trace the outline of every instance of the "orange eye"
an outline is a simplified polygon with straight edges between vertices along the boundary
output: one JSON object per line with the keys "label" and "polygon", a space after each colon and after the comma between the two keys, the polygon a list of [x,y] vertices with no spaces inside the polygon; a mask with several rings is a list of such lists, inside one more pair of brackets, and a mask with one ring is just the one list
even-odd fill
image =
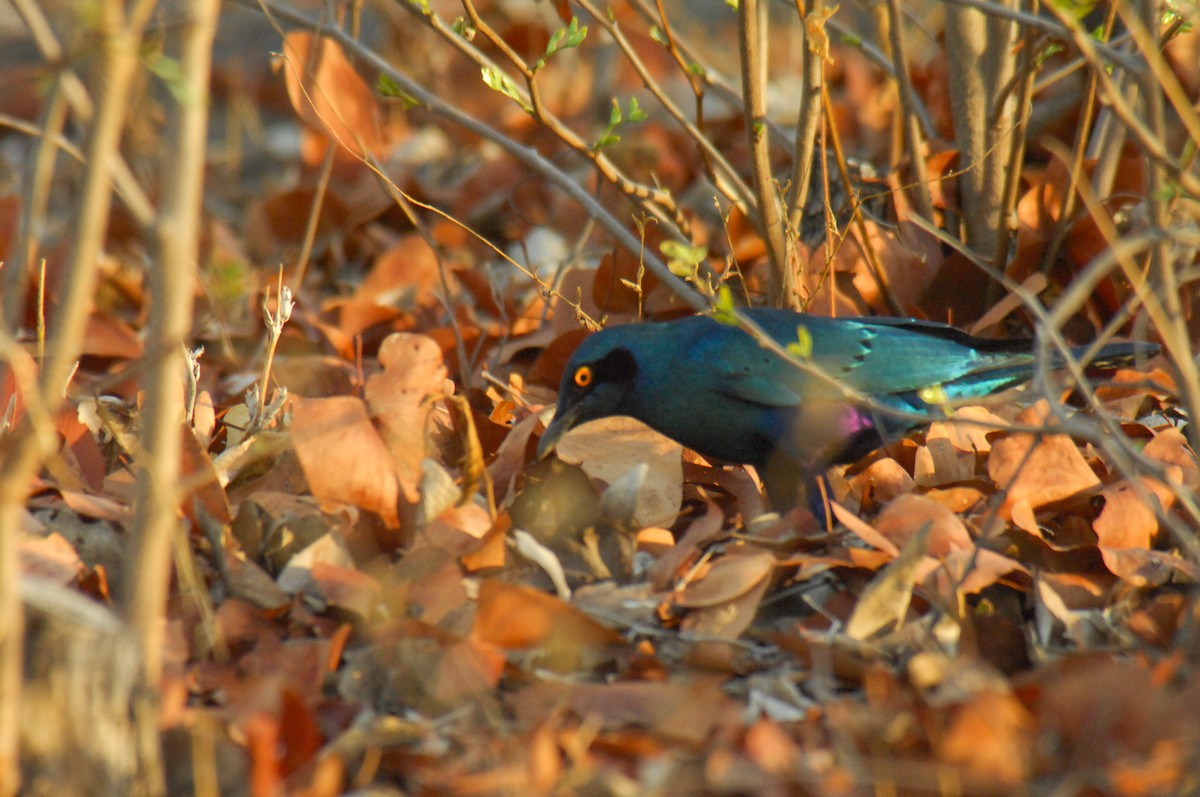
{"label": "orange eye", "polygon": [[585,388],[589,386],[593,380],[593,374],[592,369],[588,366],[582,366],[576,370],[574,377],[574,382],[578,387]]}

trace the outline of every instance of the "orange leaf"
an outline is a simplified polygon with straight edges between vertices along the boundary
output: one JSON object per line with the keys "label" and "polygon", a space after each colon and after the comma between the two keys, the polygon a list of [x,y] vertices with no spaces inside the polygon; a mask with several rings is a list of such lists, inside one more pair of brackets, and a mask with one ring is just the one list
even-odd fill
{"label": "orange leaf", "polygon": [[426,423],[430,410],[427,398],[443,393],[447,373],[440,348],[434,341],[426,336],[408,333],[392,333],[381,343],[378,358],[384,370],[368,378],[365,389],[365,396],[373,417],[380,422],[380,432],[393,461],[400,480],[403,499],[415,504],[422,471],[422,462],[426,455]]}
{"label": "orange leaf", "polygon": [[[1023,502],[1033,509],[1061,500],[1099,485],[1099,479],[1088,465],[1070,437],[1061,434],[1041,436],[1019,432],[995,442],[988,460],[988,473],[997,486],[1008,491],[1003,510],[1011,515],[1013,504]],[[1019,423],[1032,425],[1043,421],[1048,412],[1044,401],[1040,401],[1037,408],[1029,408],[1018,417]]]}
{"label": "orange leaf", "polygon": [[355,397],[344,396],[320,399],[291,398],[292,418],[291,432],[294,448],[313,495],[319,500],[353,504],[378,514],[389,528],[397,528],[399,524],[398,504],[400,488],[396,465],[368,417],[366,405]]}
{"label": "orange leaf", "polygon": [[1105,500],[1104,508],[1093,523],[1093,528],[1098,537],[1100,548],[1125,549],[1149,549],[1153,538],[1159,529],[1154,509],[1137,492],[1129,482],[1121,482],[1104,488],[1101,494]]}
{"label": "orange leaf", "polygon": [[288,95],[298,116],[309,128],[326,135],[356,156],[379,155],[387,143],[381,127],[381,114],[374,94],[348,61],[338,43],[322,38],[317,38],[305,31],[292,31],[285,36],[284,49],[286,60],[283,66]]}
{"label": "orange leaf", "polygon": [[430,306],[439,303],[432,290],[439,284],[439,268],[436,254],[423,237],[414,233],[405,236],[378,256],[355,293],[355,299],[380,305],[409,307],[415,304]]}
{"label": "orange leaf", "polygon": [[745,550],[716,559],[707,576],[698,582],[689,585],[674,598],[675,605],[685,608],[705,608],[728,603],[750,591],[772,573],[776,562],[775,557],[767,551]]}
{"label": "orange leaf", "polygon": [[555,450],[558,457],[569,464],[578,464],[588,476],[611,485],[628,474],[636,466],[645,462],[648,469],[637,493],[633,521],[641,526],[671,523],[678,512],[682,499],[682,447],[639,421],[623,416],[615,416],[592,421],[568,432],[558,444]]}
{"label": "orange leaf", "polygon": [[480,588],[473,638],[481,642],[512,650],[539,649],[543,665],[560,670],[577,669],[590,655],[594,656],[619,640],[618,636],[583,613],[557,598],[530,588],[491,579],[484,582]]}
{"label": "orange leaf", "polygon": [[952,712],[948,729],[938,745],[938,754],[944,760],[965,767],[967,775],[994,786],[1001,784],[1019,785],[1026,776],[1033,762],[1035,721],[1026,708],[1008,691],[986,690],[973,696],[969,701]]}
{"label": "orange leaf", "polygon": [[898,497],[887,505],[876,520],[875,529],[896,545],[900,549],[925,526],[929,525],[929,535],[926,545],[926,554],[939,558],[957,550],[970,550],[973,546],[971,538],[960,518],[944,506],[924,496],[910,494]]}

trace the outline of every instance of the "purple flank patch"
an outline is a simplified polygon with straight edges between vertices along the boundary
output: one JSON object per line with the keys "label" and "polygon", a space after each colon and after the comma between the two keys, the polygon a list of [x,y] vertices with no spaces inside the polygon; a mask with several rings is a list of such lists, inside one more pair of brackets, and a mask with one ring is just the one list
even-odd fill
{"label": "purple flank patch", "polygon": [[851,438],[861,432],[875,428],[870,414],[862,410],[855,408],[848,408],[848,411],[842,415],[839,424],[841,435],[847,438]]}

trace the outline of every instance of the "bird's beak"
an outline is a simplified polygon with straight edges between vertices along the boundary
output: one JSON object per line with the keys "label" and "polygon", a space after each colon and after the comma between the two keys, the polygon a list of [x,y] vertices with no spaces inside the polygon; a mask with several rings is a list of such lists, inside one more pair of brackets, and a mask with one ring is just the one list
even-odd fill
{"label": "bird's beak", "polygon": [[565,408],[560,407],[556,412],[551,422],[543,433],[539,441],[536,452],[538,459],[542,459],[553,450],[560,440],[575,424],[578,413],[578,405]]}

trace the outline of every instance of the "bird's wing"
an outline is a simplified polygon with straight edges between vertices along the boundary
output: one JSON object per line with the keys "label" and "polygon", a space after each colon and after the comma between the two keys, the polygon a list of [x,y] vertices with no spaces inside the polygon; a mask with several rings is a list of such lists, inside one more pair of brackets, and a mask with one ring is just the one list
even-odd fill
{"label": "bird's wing", "polygon": [[690,355],[691,361],[702,366],[712,375],[708,385],[714,391],[752,404],[770,407],[795,407],[806,397],[804,380],[795,378],[799,371],[770,351],[762,347],[750,336],[735,327],[718,325],[714,322],[703,335],[693,340]]}
{"label": "bird's wing", "polygon": [[763,328],[782,342],[796,341],[798,324],[804,326],[812,344],[811,360],[830,376],[861,391],[877,395],[905,393],[939,385],[953,386],[960,379],[963,395],[979,395],[997,388],[991,383],[1012,382],[1012,377],[1001,378],[1000,372],[1010,374],[1030,370],[1032,362],[1029,343],[1025,341],[979,339],[943,324],[902,319],[870,318],[848,318],[836,319],[773,312],[763,315]]}
{"label": "bird's wing", "polygon": [[[982,340],[942,324],[898,319],[852,318],[833,319],[759,308],[746,313],[782,346],[799,343],[809,362],[843,385],[879,397],[911,393],[935,386],[945,386],[949,398],[979,396],[1023,380],[1033,365],[1027,342]],[[702,363],[714,376],[713,387],[724,394],[763,406],[784,407],[838,395],[839,391],[759,345],[752,337],[738,329],[713,323],[692,345],[691,362]]]}

